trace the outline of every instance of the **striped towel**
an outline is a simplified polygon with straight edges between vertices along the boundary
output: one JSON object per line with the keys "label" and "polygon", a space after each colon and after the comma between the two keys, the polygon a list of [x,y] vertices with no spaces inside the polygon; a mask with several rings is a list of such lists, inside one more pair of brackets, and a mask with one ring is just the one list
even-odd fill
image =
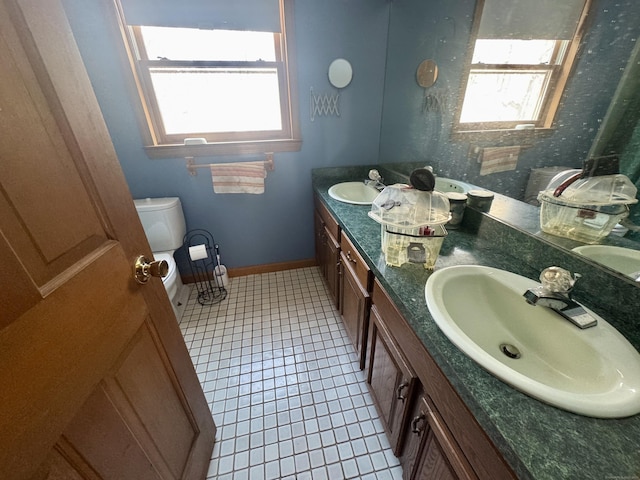
{"label": "striped towel", "polygon": [[214,193],[241,193],[260,194],[264,193],[264,180],[266,176],[265,162],[261,161],[254,162],[245,162],[218,164],[211,164],[211,170],[213,187]]}
{"label": "striped towel", "polygon": [[519,146],[507,146],[503,147],[497,147],[483,148],[480,158],[481,166],[480,175],[484,175],[506,171],[515,170],[516,168],[521,147]]}

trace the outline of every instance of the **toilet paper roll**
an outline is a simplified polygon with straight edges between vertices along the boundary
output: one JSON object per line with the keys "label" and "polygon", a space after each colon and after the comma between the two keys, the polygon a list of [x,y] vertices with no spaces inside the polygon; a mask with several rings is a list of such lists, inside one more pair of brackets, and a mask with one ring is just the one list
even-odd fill
{"label": "toilet paper roll", "polygon": [[188,250],[189,250],[189,255],[191,260],[194,261],[208,258],[207,247],[203,244],[200,245],[190,246]]}

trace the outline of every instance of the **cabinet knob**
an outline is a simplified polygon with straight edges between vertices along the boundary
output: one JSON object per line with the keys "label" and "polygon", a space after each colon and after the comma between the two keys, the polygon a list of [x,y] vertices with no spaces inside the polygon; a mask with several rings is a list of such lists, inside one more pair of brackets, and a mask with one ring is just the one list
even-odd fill
{"label": "cabinet knob", "polygon": [[357,260],[351,256],[351,252],[349,251],[347,251],[347,255],[346,256],[348,261],[355,264],[357,263]]}
{"label": "cabinet knob", "polygon": [[405,397],[402,393],[402,391],[409,386],[409,382],[405,381],[398,386],[396,391],[397,393],[397,399],[402,401],[403,403],[406,399],[406,395]]}
{"label": "cabinet knob", "polygon": [[420,436],[424,429],[424,423],[422,423],[426,420],[426,416],[424,413],[420,413],[418,416],[414,417],[411,423],[411,425],[412,433],[416,434]]}

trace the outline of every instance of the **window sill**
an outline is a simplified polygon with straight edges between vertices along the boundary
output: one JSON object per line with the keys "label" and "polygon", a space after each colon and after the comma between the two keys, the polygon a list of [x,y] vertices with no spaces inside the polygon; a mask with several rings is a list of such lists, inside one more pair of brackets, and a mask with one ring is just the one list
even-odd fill
{"label": "window sill", "polygon": [[288,139],[286,140],[275,140],[252,142],[211,143],[196,145],[172,144],[145,146],[144,148],[148,157],[153,159],[168,158],[193,157],[199,157],[221,155],[234,155],[261,154],[269,152],[292,152],[301,150],[302,139]]}
{"label": "window sill", "polygon": [[533,129],[528,129],[518,130],[514,129],[504,130],[488,130],[452,131],[451,136],[452,140],[456,141],[475,142],[491,142],[497,145],[513,145],[517,144],[530,143],[535,139],[549,137],[555,132],[555,128],[537,128]]}

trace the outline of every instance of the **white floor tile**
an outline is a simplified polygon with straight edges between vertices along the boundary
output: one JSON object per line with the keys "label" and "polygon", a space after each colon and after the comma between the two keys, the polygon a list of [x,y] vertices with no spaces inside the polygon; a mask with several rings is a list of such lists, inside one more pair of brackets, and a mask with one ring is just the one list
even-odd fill
{"label": "white floor tile", "polygon": [[207,476],[211,480],[252,480],[275,479],[317,480],[374,479],[398,480],[402,479],[402,470],[396,457],[392,453],[365,383],[365,375],[359,368],[357,358],[317,267],[232,278],[226,299],[217,305],[201,306],[192,292],[179,324],[218,428],[217,438]]}

